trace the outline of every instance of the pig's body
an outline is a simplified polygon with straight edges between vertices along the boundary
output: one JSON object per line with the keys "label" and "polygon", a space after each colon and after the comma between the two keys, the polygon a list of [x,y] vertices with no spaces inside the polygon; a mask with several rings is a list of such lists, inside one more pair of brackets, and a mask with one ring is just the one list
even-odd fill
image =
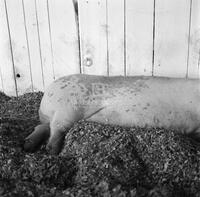
{"label": "pig's body", "polygon": [[[73,75],[61,78],[52,83],[46,91],[41,102],[40,111],[40,119],[42,124],[36,128],[35,132],[28,137],[28,141],[34,142],[42,132],[40,130],[48,130],[50,125],[50,137],[48,145],[54,152],[58,152],[60,140],[65,133],[67,129],[71,127],[73,123],[81,119],[84,119],[101,123],[125,126],[154,127],[172,128],[177,129],[184,133],[200,133],[200,81],[192,79],[181,79],[157,77],[108,77],[88,75]],[[27,143],[29,148],[31,143]]]}

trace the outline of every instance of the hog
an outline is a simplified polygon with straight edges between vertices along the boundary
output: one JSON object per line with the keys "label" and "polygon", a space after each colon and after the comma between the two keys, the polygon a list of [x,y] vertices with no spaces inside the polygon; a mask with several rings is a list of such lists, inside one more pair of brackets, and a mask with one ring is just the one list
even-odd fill
{"label": "hog", "polygon": [[173,78],[145,76],[115,76],[111,77],[80,74],[76,74],[60,78],[53,82],[46,90],[40,104],[39,115],[41,124],[35,127],[34,131],[25,139],[24,149],[28,151],[35,151],[40,145],[48,140],[47,144],[47,148],[51,153],[58,154],[61,150],[66,133],[74,124],[80,120],[92,121],[100,123],[130,127],[155,128],[174,129],[181,133],[191,135],[198,139],[200,136],[200,79],[195,79]]}

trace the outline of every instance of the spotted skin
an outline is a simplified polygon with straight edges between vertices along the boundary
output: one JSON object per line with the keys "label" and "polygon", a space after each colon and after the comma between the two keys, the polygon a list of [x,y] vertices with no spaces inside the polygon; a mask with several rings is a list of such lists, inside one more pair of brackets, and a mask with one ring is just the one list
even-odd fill
{"label": "spotted skin", "polygon": [[25,145],[25,150],[34,150],[43,142],[48,139],[47,147],[50,152],[57,154],[61,150],[64,137],[69,128],[76,122],[82,119],[107,124],[133,127],[135,126],[151,128],[152,127],[160,127],[168,129],[172,128],[178,130],[183,133],[190,134],[194,136],[199,136],[200,130],[200,81],[196,79],[185,79],[157,77],[146,77],[142,76],[128,77],[116,76],[118,77],[110,77],[78,74],[63,77],[53,82],[46,90],[42,99],[39,111],[41,125],[37,126],[31,135],[26,138]]}

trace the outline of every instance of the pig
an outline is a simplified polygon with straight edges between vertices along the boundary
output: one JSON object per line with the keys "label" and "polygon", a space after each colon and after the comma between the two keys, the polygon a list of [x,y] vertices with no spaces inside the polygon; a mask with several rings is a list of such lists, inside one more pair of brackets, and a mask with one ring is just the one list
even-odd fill
{"label": "pig", "polygon": [[35,127],[34,131],[25,139],[24,149],[28,151],[35,151],[40,145],[48,140],[47,145],[47,149],[54,154],[58,154],[61,150],[66,133],[74,124],[80,120],[93,121],[93,122],[130,127],[153,128],[157,127],[167,129],[174,129],[181,133],[191,135],[198,139],[200,136],[200,79],[171,78],[165,77],[139,76],[114,76],[110,77],[80,74],[74,74],[60,78],[53,82],[46,90],[40,104],[39,115],[41,124]]}

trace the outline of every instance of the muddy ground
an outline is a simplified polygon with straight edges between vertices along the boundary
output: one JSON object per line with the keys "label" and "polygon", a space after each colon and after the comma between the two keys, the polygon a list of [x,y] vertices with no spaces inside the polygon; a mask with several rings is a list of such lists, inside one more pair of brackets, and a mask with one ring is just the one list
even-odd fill
{"label": "muddy ground", "polygon": [[89,122],[80,121],[73,126],[67,133],[63,150],[59,156],[50,156],[43,145],[36,153],[28,153],[23,150],[23,142],[25,137],[32,132],[34,127],[38,122],[38,113],[37,113],[42,95],[41,91],[36,93],[28,93],[18,98],[12,97],[8,97],[0,92],[0,196],[4,197],[13,196],[27,197],[38,196],[50,197],[79,196],[102,196],[107,197],[114,196],[118,196],[122,197],[126,196],[137,197],[148,196],[154,197],[189,196],[200,197],[200,145],[187,137],[177,134],[177,132],[172,130],[165,130],[161,128],[149,129],[116,127]]}

